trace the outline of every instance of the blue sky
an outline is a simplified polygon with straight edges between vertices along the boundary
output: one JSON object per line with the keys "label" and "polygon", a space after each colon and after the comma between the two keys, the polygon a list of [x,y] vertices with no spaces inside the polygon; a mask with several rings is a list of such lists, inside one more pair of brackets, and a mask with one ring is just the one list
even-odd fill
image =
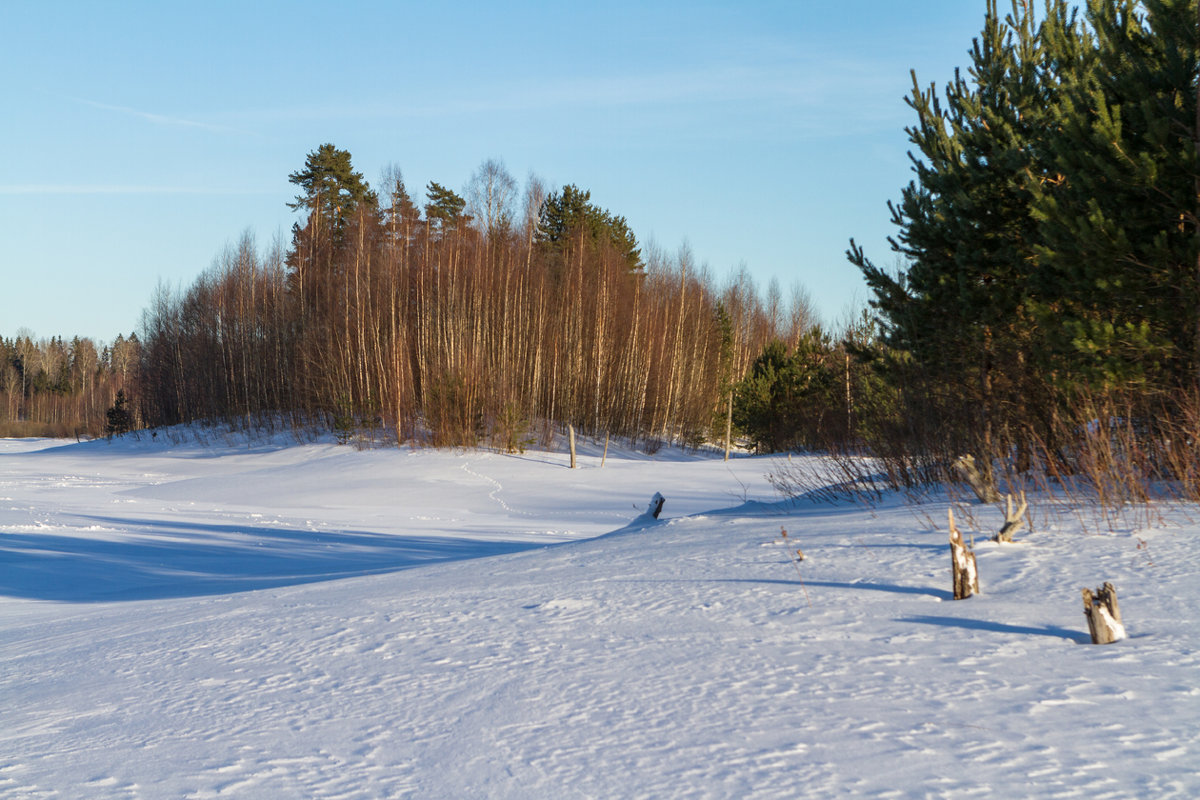
{"label": "blue sky", "polygon": [[0,177],[0,335],[87,336],[106,341],[135,329],[156,285],[186,286],[247,229],[264,245],[289,233],[294,216],[284,205],[295,193],[286,178],[324,141],[351,151],[356,167],[374,184],[389,163],[401,168],[411,192],[433,180],[460,190],[483,160],[499,158],[522,184],[531,170],[552,186],[573,183],[592,192],[592,201],[626,217],[637,236],[673,253],[685,242],[718,279],[743,262],[763,287],[775,276],[785,288],[801,282],[830,321],[867,293],[843,254],[852,235],[882,264],[894,262],[884,239],[893,232],[886,205],[909,179],[906,95],[913,67],[923,83],[948,81],[983,24],[984,0],[792,2],[372,3],[371,2],[5,3],[0,11],[1,146],[10,156]]}

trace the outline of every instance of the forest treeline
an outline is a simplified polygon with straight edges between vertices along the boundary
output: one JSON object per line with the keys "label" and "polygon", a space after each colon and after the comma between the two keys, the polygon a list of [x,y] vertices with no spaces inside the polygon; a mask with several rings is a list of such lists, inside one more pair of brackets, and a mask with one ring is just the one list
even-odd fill
{"label": "forest treeline", "polygon": [[11,339],[0,338],[0,437],[98,435],[106,430],[108,413],[122,388],[138,386],[141,354],[137,335],[118,335],[111,344],[98,343],[88,338],[75,337],[68,341],[58,337],[36,341],[31,334],[20,333]]}
{"label": "forest treeline", "polygon": [[444,446],[493,445],[515,450],[571,425],[583,433],[699,443],[724,424],[727,395],[769,340],[798,340],[814,324],[813,311],[802,291],[786,304],[776,287],[764,301],[743,269],[720,287],[685,248],[673,256],[639,244],[624,218],[593,203],[590,193],[571,184],[551,192],[533,178],[522,193],[499,161],[483,163],[461,195],[434,181],[427,184],[423,206],[413,200],[399,171],[392,168],[377,191],[354,169],[349,153],[327,143],[309,154],[303,167],[289,177],[299,192],[291,207],[302,214],[289,244],[260,251],[247,235],[191,286],[179,292],[160,291],[143,318],[139,405],[146,425],[168,425],[198,419],[238,420],[283,413],[305,421],[322,420],[340,432],[385,429],[399,441]]}
{"label": "forest treeline", "polygon": [[[89,341],[15,339],[3,352],[3,418],[10,435],[96,435],[113,432],[111,413],[122,390],[121,412],[135,429],[192,422],[332,428],[346,438],[360,432],[430,446],[496,446],[511,450],[550,440],[568,424],[585,433],[694,445],[723,437],[730,401],[737,396],[737,421],[746,417],[739,380],[751,371],[770,342],[789,351],[819,339],[831,365],[842,346],[816,325],[816,311],[799,283],[786,298],[775,280],[762,293],[743,266],[718,282],[684,245],[674,255],[639,243],[624,218],[593,203],[589,192],[571,184],[551,192],[534,176],[522,190],[498,160],[483,162],[462,194],[430,181],[421,205],[410,195],[399,170],[390,167],[378,192],[353,167],[350,153],[325,143],[289,178],[299,191],[291,208],[301,213],[290,240],[260,248],[250,232],[225,249],[189,287],[158,287],[136,334],[99,350]],[[812,444],[829,438],[825,426],[844,437],[848,411],[820,400],[822,422],[807,425]],[[794,444],[791,435],[755,438],[764,449]],[[839,384],[837,397],[851,398],[849,387]]]}

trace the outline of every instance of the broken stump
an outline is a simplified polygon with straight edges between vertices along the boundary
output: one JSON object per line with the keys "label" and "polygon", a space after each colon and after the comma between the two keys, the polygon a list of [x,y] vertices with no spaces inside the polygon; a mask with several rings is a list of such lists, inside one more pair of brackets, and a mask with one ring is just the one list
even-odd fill
{"label": "broken stump", "polygon": [[646,512],[649,515],[656,519],[658,518],[665,502],[664,496],[660,493],[656,492],[651,500]]}
{"label": "broken stump", "polygon": [[952,563],[953,599],[958,600],[980,593],[975,552],[966,546],[960,533],[955,525],[952,509],[948,509],[949,527],[949,537],[951,549]]}
{"label": "broken stump", "polygon": [[1105,644],[1115,642],[1126,638],[1126,632],[1124,628],[1114,586],[1109,582],[1105,582],[1102,587],[1096,589],[1094,594],[1088,587],[1082,590],[1084,610],[1093,644]]}

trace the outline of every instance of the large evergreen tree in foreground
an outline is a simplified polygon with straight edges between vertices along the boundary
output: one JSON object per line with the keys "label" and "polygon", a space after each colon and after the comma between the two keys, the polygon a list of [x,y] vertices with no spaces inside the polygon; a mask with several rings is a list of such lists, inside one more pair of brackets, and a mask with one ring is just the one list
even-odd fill
{"label": "large evergreen tree in foreground", "polygon": [[1193,387],[1200,362],[1200,297],[1197,293],[1198,237],[1197,213],[1197,0],[1090,0],[1081,16],[1062,0],[1047,0],[1040,14],[1015,0],[1006,16],[989,0],[983,29],[971,50],[971,67],[939,92],[916,83],[908,101],[918,119],[909,129],[915,177],[891,211],[899,229],[892,246],[906,264],[899,275],[877,268],[852,241],[849,256],[870,285],[894,383],[902,387],[908,415],[934,417],[938,425],[919,432],[925,446],[975,454],[985,465],[998,455],[1053,441],[1075,401],[1135,389],[1143,396]]}
{"label": "large evergreen tree in foreground", "polygon": [[1200,296],[1197,272],[1200,242],[1197,212],[1197,5],[1195,0],[1108,1],[1088,5],[1087,25],[1074,31],[1074,40],[1086,43],[1077,53],[1069,31],[1056,31],[1055,50],[1063,53],[1063,86],[1046,113],[1046,133],[1041,142],[1045,179],[1030,185],[1037,222],[1035,292],[1037,318],[1048,334],[1047,366],[1067,378],[1101,386],[1131,385],[1150,390],[1188,386],[1200,376]]}

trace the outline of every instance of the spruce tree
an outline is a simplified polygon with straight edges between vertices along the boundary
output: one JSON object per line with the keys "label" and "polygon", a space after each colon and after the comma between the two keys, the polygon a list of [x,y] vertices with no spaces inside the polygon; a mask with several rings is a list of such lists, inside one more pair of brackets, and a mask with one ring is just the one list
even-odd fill
{"label": "spruce tree", "polygon": [[129,432],[133,426],[133,418],[129,409],[125,393],[123,389],[117,392],[114,405],[106,411],[106,433],[110,439],[115,435],[121,435]]}

